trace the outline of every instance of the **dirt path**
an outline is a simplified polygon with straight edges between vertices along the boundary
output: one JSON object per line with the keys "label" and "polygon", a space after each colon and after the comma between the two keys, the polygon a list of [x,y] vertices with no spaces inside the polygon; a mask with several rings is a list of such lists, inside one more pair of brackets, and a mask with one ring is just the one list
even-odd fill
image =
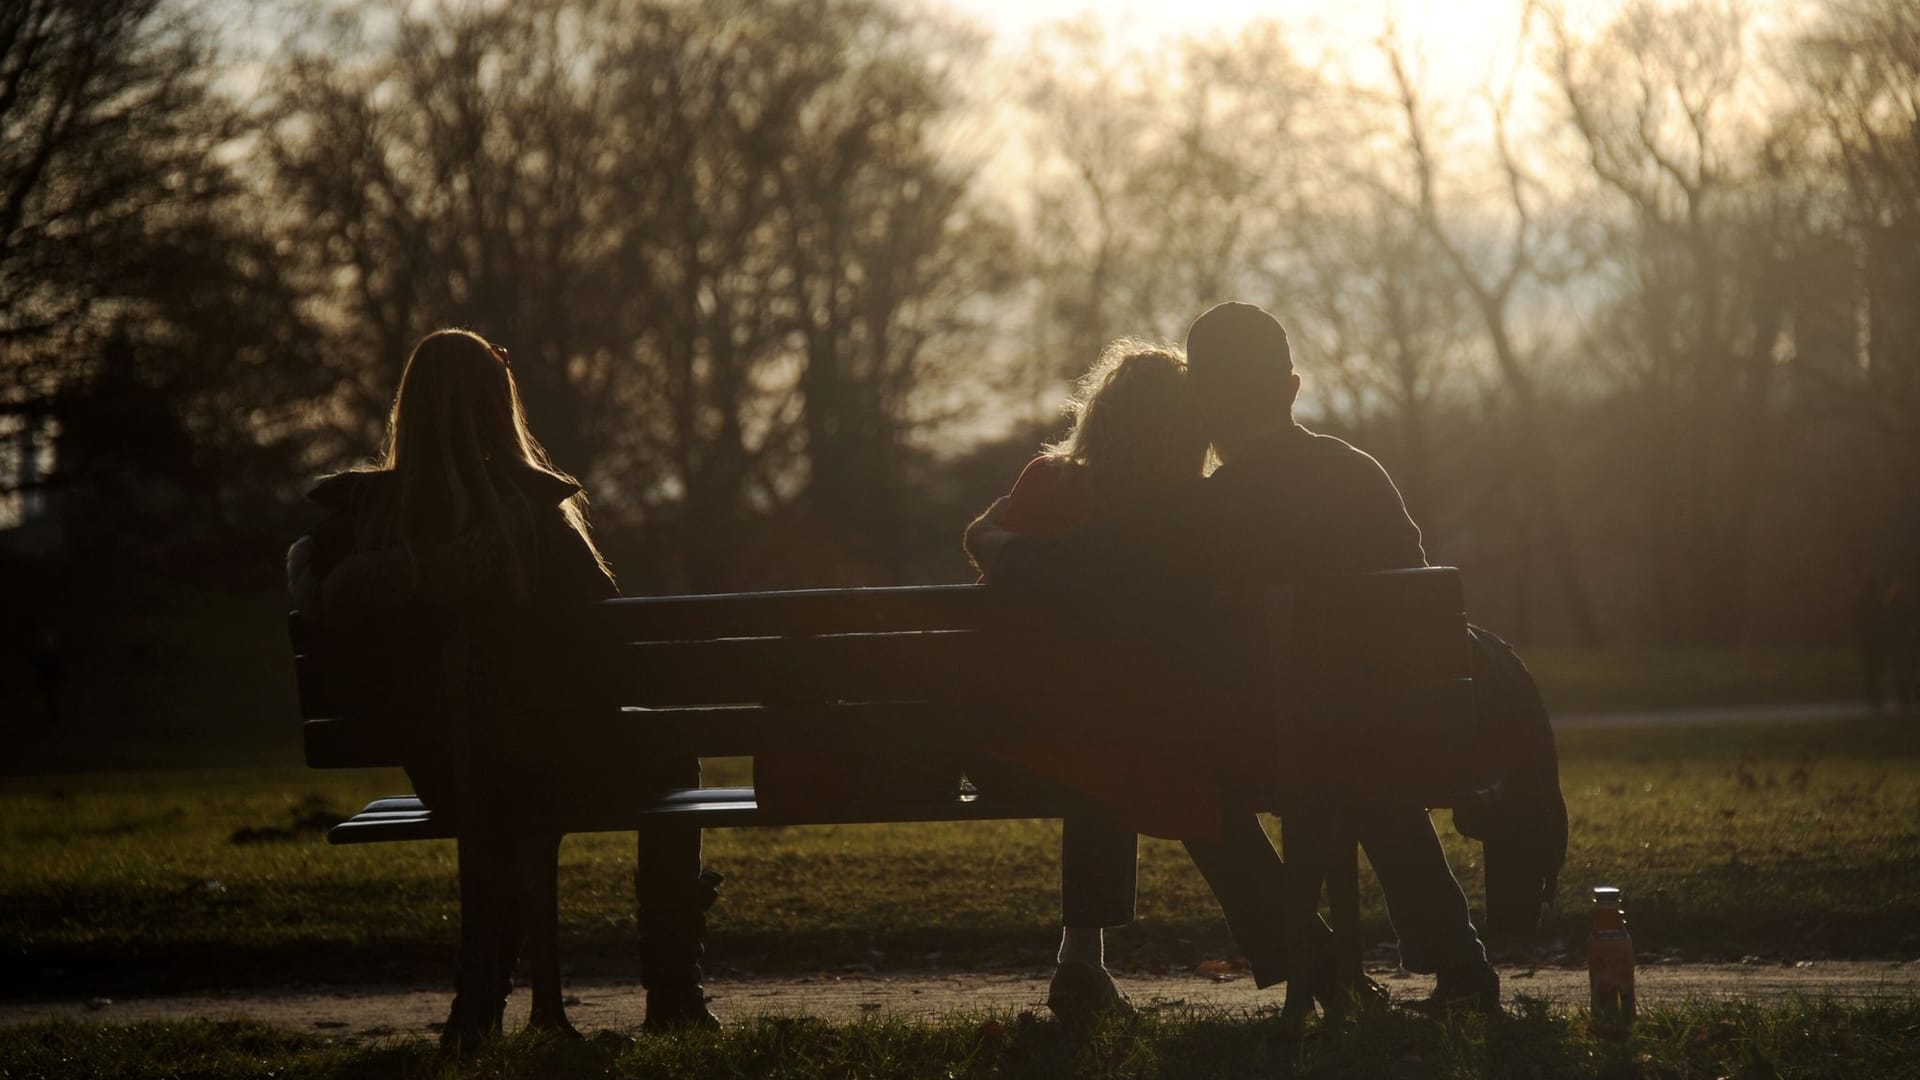
{"label": "dirt path", "polygon": [[[270,991],[87,1001],[0,1003],[0,1025],[66,1018],[117,1024],[156,1020],[248,1018],[291,1029],[334,1033],[349,1040],[432,1033],[443,1018],[450,997],[447,988],[427,986],[309,986]],[[715,1011],[728,1020],[771,1014],[807,1014],[839,1022],[869,1015],[926,1016],[994,1010],[1041,1009],[1049,973],[1036,969],[995,972],[930,971],[710,979]],[[1640,1001],[1654,1004],[1694,998],[1760,999],[1829,994],[1852,998],[1920,995],[1920,961],[1815,961],[1793,966],[1770,964],[1654,964],[1641,967],[1638,984]],[[1279,1005],[1283,991],[1258,991],[1246,976],[1120,974],[1119,982],[1136,1004],[1144,1008],[1194,1006],[1251,1009]],[[623,981],[582,981],[571,986],[570,1015],[583,1030],[637,1029],[643,1017],[643,993],[637,984]],[[1584,1003],[1587,991],[1584,968],[1503,968],[1506,1000],[1523,994],[1567,1004]],[[1372,973],[1400,999],[1429,993],[1432,980],[1379,969]],[[524,1021],[525,991],[513,996],[508,1015],[513,1026]]]}

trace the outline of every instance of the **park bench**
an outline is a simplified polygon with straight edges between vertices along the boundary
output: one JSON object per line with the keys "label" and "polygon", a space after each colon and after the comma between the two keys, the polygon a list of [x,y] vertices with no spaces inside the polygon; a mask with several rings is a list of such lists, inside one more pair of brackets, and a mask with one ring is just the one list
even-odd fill
{"label": "park bench", "polygon": [[[1092,607],[992,586],[970,585],[818,590],[618,599],[526,617],[514,630],[514,649],[525,662],[567,672],[537,724],[540,747],[599,761],[640,761],[664,752],[714,756],[847,753],[873,760],[951,754],[956,762],[1025,743],[1128,743],[1219,749],[1223,760],[1272,762],[1273,788],[1256,798],[1279,815],[1301,914],[1317,909],[1324,880],[1344,980],[1359,977],[1356,845],[1342,809],[1393,798],[1428,807],[1447,806],[1469,786],[1473,704],[1463,598],[1457,570],[1424,568],[1326,577],[1274,589],[1259,600],[1196,613],[1108,596]],[[1060,817],[1071,801],[951,785],[916,796],[863,799],[852,790],[824,803],[764,804],[751,787],[681,789],[635,801],[628,792],[573,791],[557,825],[566,832],[631,830],[645,823],[675,822],[698,828]],[[332,769],[400,765],[403,751],[387,726],[354,712],[353,673],[323,632],[295,612],[291,619],[309,766]],[[330,831],[330,842],[345,844],[447,838],[455,825],[409,796],[378,799]],[[1288,1008],[1311,1006],[1290,991]]]}

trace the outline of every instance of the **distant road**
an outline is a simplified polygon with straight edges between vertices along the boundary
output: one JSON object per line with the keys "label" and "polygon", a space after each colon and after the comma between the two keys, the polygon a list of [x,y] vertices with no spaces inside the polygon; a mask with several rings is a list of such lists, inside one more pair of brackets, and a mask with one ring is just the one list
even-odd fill
{"label": "distant road", "polygon": [[1893,712],[1871,710],[1857,700],[1753,706],[1688,708],[1623,712],[1572,714],[1553,717],[1554,728],[1565,731],[1598,729],[1682,727],[1741,724],[1795,723],[1850,720],[1896,716]]}

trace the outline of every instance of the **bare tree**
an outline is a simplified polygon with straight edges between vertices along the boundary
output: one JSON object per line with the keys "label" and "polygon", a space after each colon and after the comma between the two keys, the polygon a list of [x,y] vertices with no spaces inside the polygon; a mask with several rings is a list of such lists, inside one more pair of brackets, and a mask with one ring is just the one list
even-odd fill
{"label": "bare tree", "polygon": [[1846,440],[1864,450],[1846,462],[1868,492],[1870,477],[1883,472],[1892,481],[1891,508],[1857,496],[1833,514],[1852,528],[1852,547],[1862,570],[1920,578],[1912,553],[1920,548],[1920,315],[1913,298],[1920,293],[1920,11],[1894,0],[1826,0],[1793,44],[1790,73],[1800,85],[1796,111],[1784,121],[1777,137],[1793,146],[1810,146],[1808,169],[1840,212],[1822,232],[1836,258],[1821,268],[1820,282],[1818,326],[1830,330],[1820,339],[1796,325],[1796,372],[1818,399],[1813,404],[1845,429]]}
{"label": "bare tree", "polygon": [[[290,422],[322,388],[301,370],[308,353],[293,294],[284,287],[270,242],[254,228],[250,190],[232,166],[234,145],[251,127],[246,112],[214,89],[222,64],[195,9],[158,0],[23,0],[0,9],[0,413],[15,416],[15,470],[50,456],[69,550],[107,549],[167,560],[171,543],[201,543],[236,528],[258,533],[273,508],[277,476],[297,450],[286,437]],[[169,519],[168,544],[127,542],[156,517]]]}
{"label": "bare tree", "polygon": [[[971,46],[948,28],[860,0],[661,8],[628,43],[624,71],[644,77],[616,80],[620,115],[635,144],[659,146],[658,159],[632,158],[622,180],[634,212],[621,232],[623,277],[639,283],[641,363],[674,411],[652,446],[681,460],[687,528],[713,544],[749,506],[755,514],[791,505],[807,514],[813,544],[853,550],[812,552],[839,565],[899,566],[904,435],[917,404],[940,379],[939,357],[975,346],[969,306],[1001,276],[989,265],[997,226],[970,197],[970,166],[939,153],[932,132],[956,101],[949,70]],[[691,438],[712,417],[714,438]],[[661,170],[657,160],[683,162],[685,171]]]}
{"label": "bare tree", "polygon": [[1159,82],[1149,66],[1109,57],[1109,41],[1091,18],[1053,27],[1036,37],[1026,61],[1024,102],[1031,127],[1030,141],[1037,163],[1032,187],[1031,244],[1042,296],[1036,315],[1047,329],[1039,338],[1053,353],[1049,365],[1060,375],[1078,374],[1107,340],[1123,332],[1143,334],[1138,307],[1149,299],[1139,294],[1134,268],[1153,259],[1155,237],[1140,227],[1141,175],[1159,108]]}
{"label": "bare tree", "polygon": [[1293,243],[1287,224],[1315,189],[1311,182],[1321,133],[1310,129],[1323,80],[1297,63],[1278,24],[1256,20],[1231,39],[1178,41],[1163,57],[1117,56],[1097,25],[1086,21],[1057,27],[1038,38],[1027,61],[1026,104],[1036,165],[1030,245],[1043,299],[1037,314],[1053,328],[1055,370],[1077,373],[1106,340],[1121,333],[1174,336],[1206,305],[1233,297],[1262,299],[1288,310],[1280,280]]}
{"label": "bare tree", "polygon": [[1612,309],[1613,345],[1638,362],[1626,371],[1640,404],[1644,458],[1629,467],[1643,493],[1641,538],[1656,616],[1667,637],[1695,643],[1725,641],[1743,634],[1749,609],[1754,511],[1775,438],[1775,357],[1787,285],[1770,248],[1744,242],[1770,233],[1752,199],[1745,148],[1754,142],[1739,115],[1747,74],[1744,13],[1737,3],[1697,2],[1668,8],[1632,3],[1592,41],[1576,41],[1559,17],[1552,18],[1551,73],[1592,175],[1626,212],[1602,218],[1626,287]]}
{"label": "bare tree", "polygon": [[937,154],[931,133],[954,101],[942,54],[965,48],[948,30],[865,0],[693,3],[670,0],[540,0],[523,4],[402,14],[388,38],[374,39],[364,10],[289,63],[273,161],[314,287],[343,330],[355,413],[372,420],[408,341],[437,323],[466,322],[509,344],[536,424],[563,465],[584,472],[615,523],[646,524],[643,579],[702,588],[768,580],[796,560],[755,545],[747,521],[804,506],[840,544],[884,561],[896,519],[900,434],[943,349],[959,347],[970,322],[961,309],[984,283],[978,235],[992,227],[970,199],[968,166]]}
{"label": "bare tree", "polygon": [[[1456,230],[1466,214],[1451,213],[1442,205],[1440,151],[1429,135],[1425,103],[1390,30],[1380,44],[1390,70],[1401,122],[1401,146],[1414,191],[1398,193],[1454,273],[1479,316],[1489,352],[1513,411],[1515,444],[1505,456],[1530,510],[1519,520],[1539,531],[1538,539],[1575,636],[1583,645],[1596,645],[1600,636],[1565,502],[1559,458],[1561,452],[1548,425],[1536,378],[1537,358],[1524,348],[1515,327],[1515,306],[1522,289],[1543,274],[1543,240],[1539,208],[1543,191],[1516,154],[1508,135],[1511,94],[1488,95],[1495,165],[1503,194],[1504,234],[1499,240],[1474,246]],[[1524,625],[1527,616],[1523,607],[1517,618]],[[1524,559],[1531,553],[1524,544],[1519,550]]]}
{"label": "bare tree", "polygon": [[1415,517],[1430,536],[1449,533],[1465,508],[1439,496],[1445,475],[1461,463],[1446,461],[1452,448],[1442,430],[1448,385],[1464,373],[1478,328],[1455,275],[1416,215],[1399,201],[1371,191],[1367,197],[1302,208],[1287,225],[1298,265],[1289,278],[1287,302],[1295,328],[1316,345],[1314,385],[1323,408],[1340,430],[1367,433],[1369,449],[1389,463]]}

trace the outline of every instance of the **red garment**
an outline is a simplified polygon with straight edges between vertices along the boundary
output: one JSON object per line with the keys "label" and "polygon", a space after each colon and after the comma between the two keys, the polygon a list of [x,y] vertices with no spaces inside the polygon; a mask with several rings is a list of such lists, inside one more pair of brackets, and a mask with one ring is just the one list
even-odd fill
{"label": "red garment", "polygon": [[[1137,832],[1174,840],[1220,842],[1225,806],[1221,783],[1203,761],[1128,745],[1028,744],[997,755],[1099,801],[1122,826]],[[1025,466],[998,521],[1004,528],[1023,535],[1047,537],[1061,536],[1092,517],[1094,508],[1080,467],[1062,459],[1039,456]]]}
{"label": "red garment", "polygon": [[1004,528],[1023,535],[1049,537],[1064,535],[1091,516],[1084,485],[1079,482],[1080,467],[1061,459],[1040,456],[1026,465],[1011,492],[999,521]]}

